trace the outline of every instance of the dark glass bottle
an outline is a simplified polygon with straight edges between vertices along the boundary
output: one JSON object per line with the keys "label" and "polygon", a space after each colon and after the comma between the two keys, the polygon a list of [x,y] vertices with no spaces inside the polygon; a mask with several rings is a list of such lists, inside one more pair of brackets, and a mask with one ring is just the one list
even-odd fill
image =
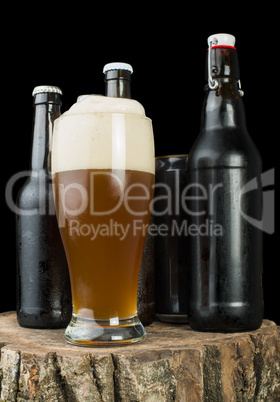
{"label": "dark glass bottle", "polygon": [[32,152],[31,175],[23,186],[18,195],[17,204],[19,211],[16,218],[17,267],[17,316],[18,322],[22,327],[37,328],[58,328],[66,327],[70,320],[72,311],[70,283],[66,259],[58,227],[54,206],[51,176],[51,149],[53,122],[60,115],[61,101],[61,91],[58,87],[41,86],[35,88],[33,92],[34,100],[34,119]]}
{"label": "dark glass bottle", "polygon": [[104,78],[105,82],[105,95],[109,97],[131,98],[131,84],[130,86],[131,78],[131,74],[134,72],[130,64],[124,63],[109,63],[104,66],[103,73],[105,74]]}
{"label": "dark glass bottle", "polygon": [[[143,325],[149,325],[154,321],[155,315],[155,278],[154,255],[154,241],[153,237],[147,234],[141,261],[139,276],[137,300],[137,313],[140,320]],[[131,98],[131,75],[133,71],[131,65],[124,63],[110,63],[105,65],[103,71],[105,75],[105,94],[110,97]]]}
{"label": "dark glass bottle", "polygon": [[[226,332],[244,331],[257,329],[261,325],[263,317],[262,268],[262,231],[247,221],[248,216],[260,221],[262,216],[262,199],[261,182],[262,164],[260,155],[247,131],[245,119],[245,112],[240,89],[239,68],[234,36],[225,34],[219,34],[208,37],[208,76],[209,83],[202,111],[202,119],[200,133],[189,154],[187,169],[188,191],[185,196],[188,215],[189,267],[189,323],[193,329],[201,331]],[[256,189],[250,189],[250,184],[254,181]]]}

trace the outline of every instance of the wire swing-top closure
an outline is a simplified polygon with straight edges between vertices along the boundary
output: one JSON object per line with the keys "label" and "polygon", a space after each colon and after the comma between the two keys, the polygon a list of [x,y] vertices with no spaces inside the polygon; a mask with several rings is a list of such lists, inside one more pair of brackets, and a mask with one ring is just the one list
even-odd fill
{"label": "wire swing-top closure", "polygon": [[[209,47],[208,52],[208,86],[210,90],[215,90],[219,87],[219,83],[217,79],[213,78],[212,73],[216,73],[218,71],[218,67],[215,65],[211,66],[212,54],[212,50],[214,46],[224,47],[230,47],[235,49],[234,44],[235,46],[235,38],[233,35],[227,34],[216,34],[208,37],[208,43]],[[241,82],[242,81],[238,80],[239,93],[241,97],[242,95],[243,97],[244,93],[241,89]]]}
{"label": "wire swing-top closure", "polygon": [[[218,69],[217,68],[216,66],[211,66],[212,47],[212,46],[217,44],[217,42],[212,40],[209,41],[208,60],[208,84],[210,89],[213,90],[217,89],[219,85],[217,79],[213,79],[212,74],[212,70],[213,72]],[[211,36],[209,39],[212,38]]]}

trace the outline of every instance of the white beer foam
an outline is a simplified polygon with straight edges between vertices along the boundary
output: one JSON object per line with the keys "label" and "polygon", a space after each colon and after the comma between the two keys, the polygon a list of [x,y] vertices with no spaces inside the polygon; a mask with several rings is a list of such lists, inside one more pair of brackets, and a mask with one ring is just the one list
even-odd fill
{"label": "white beer foam", "polygon": [[119,169],[136,170],[154,173],[155,169],[154,154],[154,141],[151,120],[145,116],[145,111],[142,105],[135,100],[92,95],[88,95],[83,97],[68,110],[55,120],[54,126],[52,156],[52,173],[56,172],[83,169]]}

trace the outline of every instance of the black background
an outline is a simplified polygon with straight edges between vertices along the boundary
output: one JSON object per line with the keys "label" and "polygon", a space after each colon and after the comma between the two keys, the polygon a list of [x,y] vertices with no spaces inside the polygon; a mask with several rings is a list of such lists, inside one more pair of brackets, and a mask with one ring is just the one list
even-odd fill
{"label": "black background", "polygon": [[[15,310],[15,269],[16,263],[15,240],[15,214],[8,209],[3,191],[9,179],[17,172],[29,169],[30,164],[33,111],[31,92],[36,85],[58,85],[63,91],[62,113],[76,101],[77,96],[90,93],[104,94],[103,67],[107,62],[120,61],[130,63],[134,70],[132,77],[132,97],[140,102],[153,122],[156,155],[188,153],[199,132],[201,108],[204,96],[207,37],[212,34],[224,32],[233,34],[236,38],[236,46],[238,53],[248,130],[261,153],[263,161],[263,171],[275,168],[275,186],[269,189],[275,190],[276,227],[274,235],[264,234],[264,268],[263,281],[265,300],[265,317],[280,324],[279,301],[279,262],[278,258],[279,236],[277,207],[279,164],[278,128],[279,110],[279,56],[276,23],[276,10],[263,8],[259,10],[255,9],[246,14],[241,5],[233,3],[228,7],[197,3],[196,8],[184,7],[175,2],[159,8],[155,5],[118,3],[86,4],[81,2],[58,10],[54,3],[45,3],[40,9],[28,6],[17,6],[15,11],[10,6],[3,19],[8,18],[2,29],[1,110],[2,127],[1,134],[3,185],[1,230],[2,234],[2,253],[0,299],[0,311]],[[20,183],[15,186],[15,196]]]}

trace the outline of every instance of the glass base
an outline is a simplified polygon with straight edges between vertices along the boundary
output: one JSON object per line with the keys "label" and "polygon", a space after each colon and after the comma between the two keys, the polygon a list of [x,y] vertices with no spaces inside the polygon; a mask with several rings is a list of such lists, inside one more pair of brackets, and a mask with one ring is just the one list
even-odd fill
{"label": "glass base", "polygon": [[185,314],[156,314],[157,319],[162,322],[173,323],[183,324],[187,324],[188,322],[188,316]]}
{"label": "glass base", "polygon": [[113,318],[109,320],[96,320],[82,317],[73,313],[72,318],[65,332],[65,337],[68,342],[77,346],[95,347],[96,346],[121,346],[143,341],[146,337],[146,333],[144,328],[137,315],[123,320],[117,318]]}

